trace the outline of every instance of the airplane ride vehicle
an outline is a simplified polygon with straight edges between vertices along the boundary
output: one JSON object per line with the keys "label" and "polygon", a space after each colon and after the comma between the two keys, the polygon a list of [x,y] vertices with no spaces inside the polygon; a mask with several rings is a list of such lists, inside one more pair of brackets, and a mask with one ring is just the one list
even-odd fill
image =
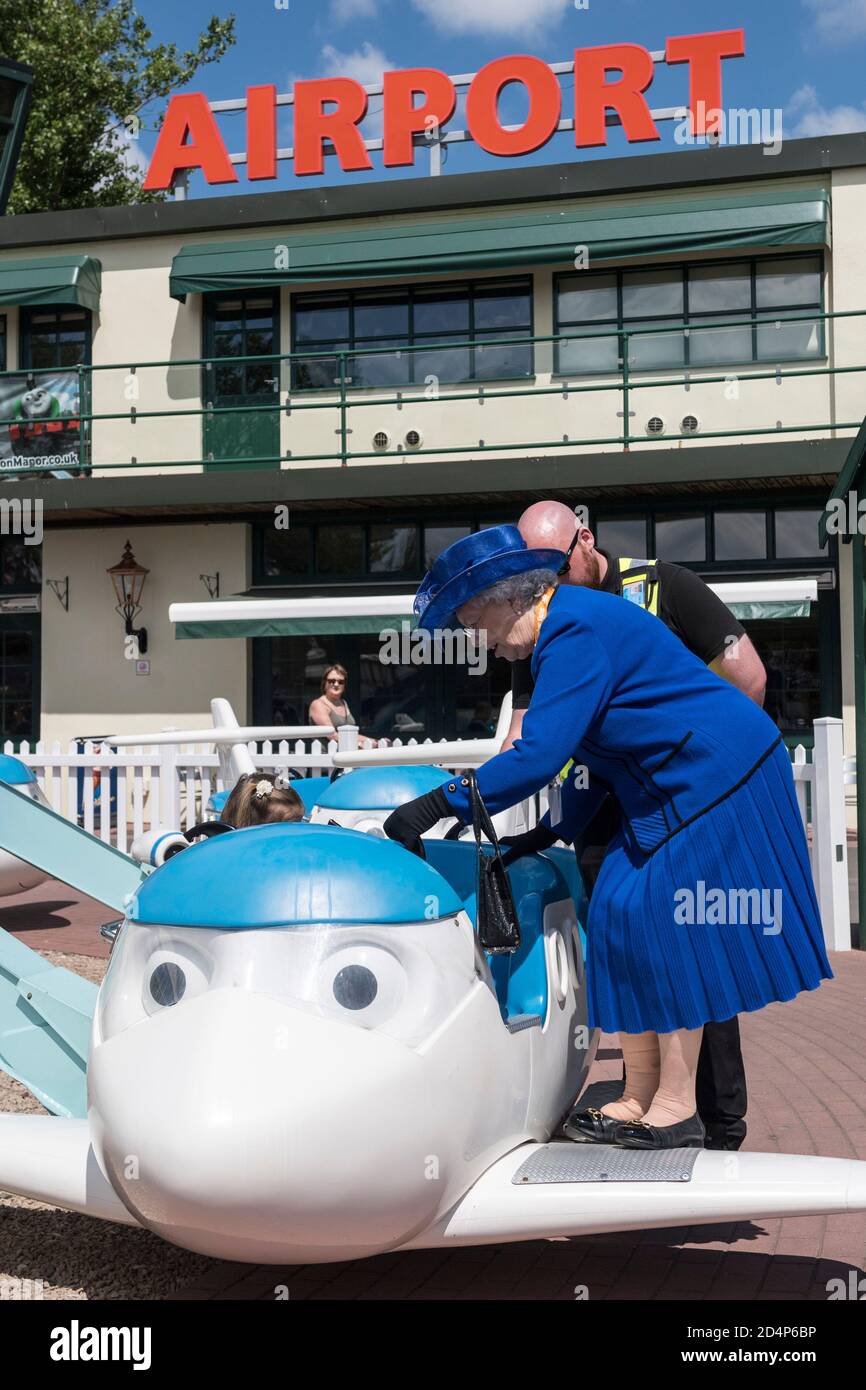
{"label": "airplane ride vehicle", "polygon": [[[123,910],[109,966],[93,1010],[86,1059],[86,1098],[46,1116],[0,1116],[0,1189],[101,1218],[146,1227],[174,1244],[215,1257],[262,1262],[335,1261],[392,1250],[541,1238],[615,1230],[866,1209],[866,1163],[845,1159],[689,1150],[649,1152],[575,1144],[558,1137],[561,1122],[585,1082],[598,1040],[587,1027],[584,970],[570,851],[556,849],[519,860],[508,869],[520,930],[519,949],[491,955],[476,892],[480,860],[475,840],[427,839],[425,862],[391,841],[333,824],[282,823],[218,832],[174,854],[142,879],[141,868],[12,788],[0,787],[0,844]],[[16,1005],[25,1031],[14,1071],[36,1095],[85,1011],[48,989],[41,1003],[21,976]],[[0,1062],[7,1068],[13,1030],[8,1001],[0,989]]]}

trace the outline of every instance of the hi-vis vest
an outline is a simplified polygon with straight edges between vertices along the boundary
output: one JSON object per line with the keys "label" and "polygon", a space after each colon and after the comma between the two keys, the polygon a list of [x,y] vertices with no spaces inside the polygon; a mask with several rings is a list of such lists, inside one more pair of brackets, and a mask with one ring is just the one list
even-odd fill
{"label": "hi-vis vest", "polygon": [[657,569],[657,561],[653,560],[619,558],[619,566],[622,596],[628,600],[636,603],[655,616],[658,616],[659,604],[659,583]]}

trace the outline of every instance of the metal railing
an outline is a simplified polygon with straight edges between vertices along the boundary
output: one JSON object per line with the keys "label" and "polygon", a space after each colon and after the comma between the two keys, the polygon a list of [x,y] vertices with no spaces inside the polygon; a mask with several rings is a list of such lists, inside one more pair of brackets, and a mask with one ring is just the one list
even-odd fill
{"label": "metal railing", "polygon": [[[142,371],[198,368],[204,374],[258,364],[288,368],[289,385],[278,389],[277,398],[260,404],[216,405],[205,396],[205,404],[144,411],[133,404],[121,411],[81,410],[69,420],[72,428],[77,424],[81,471],[116,468],[128,470],[205,467],[212,469],[339,461],[344,466],[360,459],[544,451],[619,445],[626,451],[636,444],[652,444],[658,438],[630,427],[630,400],[635,391],[774,381],[841,376],[866,372],[866,362],[831,366],[834,344],[823,344],[822,366],[799,365],[809,358],[778,359],[756,357],[710,373],[688,366],[680,376],[659,375],[666,367],[633,368],[632,339],[682,334],[685,343],[702,333],[745,327],[759,329],[866,317],[866,309],[828,312],[769,312],[696,324],[686,320],[657,321],[650,326],[626,329],[607,325],[597,331],[476,340],[429,342],[402,347],[387,346],[334,350],[86,364],[67,369],[78,373],[80,407],[91,402],[96,374],[121,371],[133,379]],[[385,451],[350,449],[350,412],[374,408],[436,405],[441,410],[461,401],[492,402],[523,398],[599,396],[613,391],[621,396],[622,430],[608,435],[489,443],[475,439],[462,444]],[[338,446],[322,452],[215,457],[202,449],[202,458],[100,461],[88,460],[94,423],[125,421],[133,428],[145,420],[199,418],[208,423],[222,417],[293,414],[339,411]],[[412,392],[412,386],[392,388],[392,394],[379,394],[384,388],[353,383],[351,363],[372,357],[411,358],[413,354],[470,352],[507,348],[550,346],[552,358],[560,345],[619,339],[619,364],[616,371],[563,372],[554,360],[541,374],[552,377],[551,385],[494,385],[487,382],[441,382],[435,391]],[[742,438],[858,430],[863,414],[850,421],[836,420],[700,431],[700,440]],[[337,364],[333,387],[297,386],[293,380],[296,365],[325,360]],[[0,372],[0,378],[57,376],[59,367]],[[57,462],[41,464],[35,457],[27,472],[56,472]],[[694,433],[664,433],[664,444],[697,438]],[[0,428],[23,424],[18,416],[0,419]],[[538,375],[535,362],[527,375]]]}

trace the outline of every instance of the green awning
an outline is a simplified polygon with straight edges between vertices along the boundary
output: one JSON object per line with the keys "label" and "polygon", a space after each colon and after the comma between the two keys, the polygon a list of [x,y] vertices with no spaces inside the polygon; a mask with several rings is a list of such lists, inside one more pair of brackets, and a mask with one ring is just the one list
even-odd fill
{"label": "green awning", "polygon": [[17,260],[0,260],[0,305],[75,305],[95,311],[99,310],[101,285],[101,261],[85,255],[69,256]]}
{"label": "green awning", "polygon": [[[223,638],[242,638],[341,635],[378,633],[395,625],[395,616],[370,614],[361,616],[301,618],[242,619],[189,622],[180,622],[175,625],[176,639]],[[414,619],[404,619],[414,625]]]}
{"label": "green awning", "polygon": [[735,603],[728,606],[734,617],[740,621],[800,618],[811,616],[811,599],[805,598],[799,600],[759,601],[748,603]]}
{"label": "green awning", "polygon": [[347,223],[337,231],[278,234],[254,240],[184,245],[172,263],[170,295],[181,300],[188,294],[341,280],[391,277],[409,280],[419,275],[550,265],[574,266],[576,247],[586,247],[590,264],[667,253],[703,252],[768,246],[823,247],[829,244],[830,191],[824,186],[777,188],[764,185],[760,191],[718,194],[653,201],[600,200],[589,206],[563,205],[554,209],[499,213],[467,220],[416,218],[398,225],[381,221],[363,228]]}

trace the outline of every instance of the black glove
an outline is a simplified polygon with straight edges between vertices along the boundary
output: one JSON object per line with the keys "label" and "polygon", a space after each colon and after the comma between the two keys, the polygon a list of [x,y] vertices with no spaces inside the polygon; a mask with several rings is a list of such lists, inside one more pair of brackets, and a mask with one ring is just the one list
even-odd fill
{"label": "black glove", "polygon": [[454,813],[449,804],[442,788],[438,788],[401,806],[388,817],[383,826],[385,834],[422,858],[426,858],[421,840],[422,833],[431,828],[441,819],[452,817]]}
{"label": "black glove", "polygon": [[503,857],[503,863],[506,867],[528,854],[542,852],[554,845],[559,837],[549,826],[539,822],[533,829],[518,836],[508,837],[500,839],[500,845],[509,847]]}

